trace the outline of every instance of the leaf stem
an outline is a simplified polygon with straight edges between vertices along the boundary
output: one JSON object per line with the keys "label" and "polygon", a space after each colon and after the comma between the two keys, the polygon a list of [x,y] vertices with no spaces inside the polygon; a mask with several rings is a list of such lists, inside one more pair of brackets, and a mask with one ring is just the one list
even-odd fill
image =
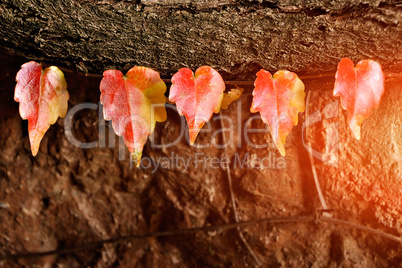
{"label": "leaf stem", "polygon": [[[314,162],[311,144],[310,140],[306,149],[307,149],[314,179],[315,184],[319,198],[321,204],[323,208],[323,210],[328,210],[328,208],[323,195],[322,192],[318,178]],[[306,120],[308,120],[309,112],[309,105],[311,96],[311,92],[310,90],[307,94],[306,106],[305,115]],[[329,216],[331,216],[326,211],[324,215]]]}
{"label": "leaf stem", "polygon": [[402,244],[402,238],[391,234],[368,227],[349,222],[344,220],[334,218],[326,216],[320,216],[322,217],[318,217],[318,221],[321,221],[342,225],[353,228],[370,233],[372,233],[383,237],[400,243]]}
{"label": "leaf stem", "polygon": [[107,244],[114,244],[138,239],[142,239],[150,237],[162,237],[178,235],[187,235],[196,232],[209,232],[216,231],[221,232],[237,228],[245,227],[262,223],[269,223],[273,224],[278,223],[313,222],[327,222],[352,228],[377,235],[392,240],[401,244],[402,246],[402,238],[394,235],[346,221],[326,216],[321,216],[308,215],[304,216],[296,216],[276,217],[245,221],[234,223],[230,223],[217,226],[212,226],[193,228],[157,232],[124,236],[117,237],[85,244],[68,248],[54,250],[41,252],[21,253],[6,255],[0,255],[0,260],[14,260],[21,259],[38,258],[53,255],[60,255],[72,253],[84,250],[95,249]]}
{"label": "leaf stem", "polygon": [[[240,222],[239,221],[236,204],[234,193],[232,185],[232,181],[230,169],[229,170],[228,166],[223,166],[222,168],[226,170],[230,194],[230,197],[233,211],[236,224],[237,223]],[[262,265],[258,258],[255,254],[245,238],[239,227],[237,228],[239,235],[239,236],[243,243],[246,247],[250,254],[253,258],[257,265],[260,266]],[[223,144],[227,145],[226,144],[226,137],[224,131],[222,131],[222,138]],[[219,116],[220,120],[221,129],[223,129],[224,128],[222,119],[223,111],[221,111],[221,115]],[[224,148],[224,156],[227,157],[227,150],[225,145]]]}

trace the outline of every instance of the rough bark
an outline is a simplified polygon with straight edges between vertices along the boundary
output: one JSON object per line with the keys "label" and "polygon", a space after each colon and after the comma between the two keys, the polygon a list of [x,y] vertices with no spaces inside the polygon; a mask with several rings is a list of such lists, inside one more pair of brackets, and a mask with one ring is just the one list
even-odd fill
{"label": "rough bark", "polygon": [[319,1],[285,0],[269,1],[199,0],[195,1],[183,0],[102,1],[2,0],[0,4],[0,45],[32,59],[64,65],[83,72],[101,73],[108,68],[126,70],[136,64],[154,68],[168,78],[181,67],[197,68],[203,65],[213,66],[227,78],[251,78],[261,68],[272,70],[285,69],[300,72],[316,72],[333,71],[341,57],[350,57],[355,61],[368,58],[379,61],[385,69],[401,70],[402,54],[398,53],[402,44],[402,8],[398,1],[389,0]]}

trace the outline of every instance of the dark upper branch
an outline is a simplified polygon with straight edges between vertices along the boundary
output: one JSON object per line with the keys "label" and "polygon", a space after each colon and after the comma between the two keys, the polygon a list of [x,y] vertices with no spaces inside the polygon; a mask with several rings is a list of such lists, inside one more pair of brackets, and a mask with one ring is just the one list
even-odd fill
{"label": "dark upper branch", "polygon": [[287,69],[298,72],[321,72],[334,71],[341,57],[350,57],[355,61],[369,58],[379,61],[387,71],[397,72],[402,70],[402,52],[401,7],[390,0],[368,2],[363,0],[347,1],[302,1],[264,1],[260,4],[256,1],[182,0],[102,1],[44,0],[39,2],[32,0],[18,1],[0,0],[0,45],[32,59],[52,63],[85,72],[100,73],[109,68],[125,70],[135,65],[143,65],[160,71],[163,77],[169,77],[180,68],[189,67],[194,70],[203,65],[210,65],[222,73],[225,79],[237,79],[250,80],[260,68],[271,70]]}

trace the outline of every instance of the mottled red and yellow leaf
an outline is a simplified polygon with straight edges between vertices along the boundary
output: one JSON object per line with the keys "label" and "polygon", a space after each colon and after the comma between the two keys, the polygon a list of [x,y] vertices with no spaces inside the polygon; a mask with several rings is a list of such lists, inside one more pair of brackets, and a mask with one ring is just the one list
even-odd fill
{"label": "mottled red and yellow leaf", "polygon": [[225,88],[225,84],[219,73],[211,67],[207,66],[204,66],[197,69],[194,75],[190,69],[186,68],[180,69],[172,78],[172,85],[170,89],[169,100],[176,103],[177,109],[180,115],[185,115],[189,128],[190,144],[193,144],[200,130],[205,123],[209,121],[213,113],[217,113],[220,111],[223,94]]}
{"label": "mottled red and yellow leaf", "polygon": [[103,73],[103,78],[100,85],[101,96],[100,98],[101,102],[104,106],[104,116],[105,120],[112,120],[112,125],[115,132],[118,136],[122,135],[125,143],[133,158],[137,166],[139,166],[141,159],[143,147],[147,140],[147,138],[154,130],[156,122],[161,122],[165,121],[167,116],[165,106],[165,99],[166,85],[160,77],[159,73],[149,68],[143,67],[134,67],[128,71],[126,75],[117,70],[108,70]]}
{"label": "mottled red and yellow leaf", "polygon": [[355,137],[359,140],[361,136],[361,125],[363,120],[371,115],[372,111],[378,108],[380,103],[381,97],[384,91],[384,76],[380,64],[371,60],[365,60],[358,62],[355,68],[352,61],[348,58],[343,58],[338,65],[333,95],[341,97],[341,102],[342,108],[348,111],[348,116],[347,121]]}
{"label": "mottled red and yellow leaf", "polygon": [[14,100],[20,103],[19,109],[21,117],[28,120],[28,129],[32,155],[35,156],[38,152],[41,140],[50,126],[56,122],[59,116],[64,117],[67,112],[69,95],[67,90],[67,86],[63,72],[54,66],[42,70],[42,67],[39,63],[31,61],[22,65],[21,69],[17,74],[16,78],[17,84],[15,88]]}
{"label": "mottled red and yellow leaf", "polygon": [[264,123],[268,124],[272,138],[281,155],[285,157],[285,149],[284,145],[287,137],[293,126],[298,124],[298,112],[304,112],[305,108],[305,101],[304,84],[295,73],[287,71],[277,71],[272,78],[271,74],[267,71],[261,70],[257,73],[257,77],[254,84],[255,86],[253,93],[253,101],[250,110],[252,112],[259,112]]}

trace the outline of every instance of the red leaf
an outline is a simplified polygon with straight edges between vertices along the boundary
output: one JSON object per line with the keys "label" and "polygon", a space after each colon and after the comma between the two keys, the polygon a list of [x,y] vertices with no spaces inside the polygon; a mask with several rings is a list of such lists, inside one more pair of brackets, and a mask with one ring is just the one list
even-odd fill
{"label": "red leaf", "polygon": [[100,98],[101,102],[104,106],[104,116],[105,120],[112,120],[113,129],[118,136],[122,135],[125,143],[133,157],[137,166],[139,166],[143,148],[146,142],[147,138],[154,130],[156,122],[162,122],[166,120],[165,97],[166,85],[160,77],[158,72],[145,67],[134,67],[128,71],[125,77],[119,70],[108,70],[103,73],[103,78],[100,85],[101,96]]}
{"label": "red leaf", "polygon": [[338,65],[338,70],[335,77],[335,85],[333,95],[341,97],[341,102],[342,108],[348,111],[348,123],[356,138],[359,140],[361,135],[361,126],[363,119],[369,117],[374,109],[378,108],[380,103],[381,97],[384,91],[384,75],[380,66],[377,62],[370,60],[364,60],[359,62],[355,68],[352,61],[348,58],[343,58]]}
{"label": "red leaf", "polygon": [[209,121],[213,113],[213,112],[218,113],[220,109],[224,91],[225,89],[225,84],[220,74],[211,67],[207,66],[204,66],[197,69],[195,76],[191,70],[187,68],[180,69],[172,78],[172,84],[170,91],[169,100],[176,103],[179,114],[185,116],[189,127],[190,144],[193,144],[200,130],[205,123]]}
{"label": "red leaf", "polygon": [[304,112],[305,106],[305,101],[304,84],[298,77],[296,74],[288,71],[279,71],[275,73],[273,78],[269,72],[262,69],[257,74],[257,78],[254,83],[255,87],[253,94],[253,102],[250,111],[253,112],[260,112],[263,122],[269,125],[271,135],[275,144],[282,156],[285,156],[285,150],[284,146],[286,138],[293,126],[298,124],[298,112]]}
{"label": "red leaf", "polygon": [[15,101],[20,102],[19,110],[20,114],[23,119],[28,119],[28,129],[32,155],[36,157],[41,140],[50,126],[56,122],[59,116],[64,117],[67,112],[69,95],[67,91],[67,85],[63,73],[57,67],[52,66],[43,70],[41,65],[32,61],[22,65],[21,69],[17,74],[16,78],[17,84],[15,88],[15,93],[14,97]]}

